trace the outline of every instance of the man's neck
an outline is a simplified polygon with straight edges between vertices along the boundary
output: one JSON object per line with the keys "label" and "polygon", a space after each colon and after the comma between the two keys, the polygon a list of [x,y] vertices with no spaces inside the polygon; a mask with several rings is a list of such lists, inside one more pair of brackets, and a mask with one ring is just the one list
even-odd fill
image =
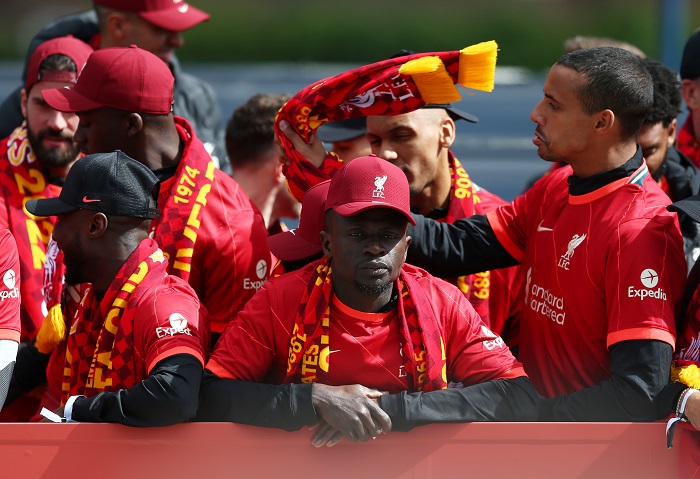
{"label": "man's neck", "polygon": [[152,170],[157,170],[168,167],[178,165],[182,156],[184,149],[184,142],[180,138],[173,124],[172,129],[168,128],[165,132],[159,131],[153,135],[148,135],[144,144],[142,154],[134,156],[137,158],[143,157],[142,163]]}
{"label": "man's neck", "polygon": [[336,288],[334,284],[334,292],[337,298],[345,305],[355,310],[370,313],[385,312],[391,309],[395,304],[393,290],[393,286],[376,295],[371,295],[357,291],[356,287],[352,288],[352,292],[349,288]]}
{"label": "man's neck", "polygon": [[637,146],[635,142],[627,142],[614,145],[599,153],[594,152],[574,162],[568,163],[571,165],[575,175],[579,178],[586,178],[606,172],[622,166],[633,157],[637,150]]}
{"label": "man's neck", "polygon": [[420,193],[411,198],[411,209],[425,216],[433,210],[437,208],[447,207],[449,203],[452,186],[452,179],[448,161],[446,156],[444,160],[441,159],[434,178]]}

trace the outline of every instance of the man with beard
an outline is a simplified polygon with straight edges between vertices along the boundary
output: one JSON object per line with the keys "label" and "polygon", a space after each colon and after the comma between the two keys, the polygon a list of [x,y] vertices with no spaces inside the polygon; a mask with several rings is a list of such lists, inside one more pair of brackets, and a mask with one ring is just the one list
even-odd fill
{"label": "man with beard", "polygon": [[0,143],[0,164],[4,174],[0,176],[2,187],[0,198],[0,225],[9,228],[15,237],[19,247],[22,279],[21,287],[22,305],[22,341],[26,342],[34,337],[46,314],[42,293],[43,273],[47,244],[55,222],[51,219],[36,218],[23,208],[28,198],[56,197],[71,164],[79,158],[80,150],[73,137],[78,125],[78,115],[58,111],[48,106],[40,94],[44,89],[61,88],[75,83],[82,67],[93,50],[83,42],[72,37],[61,37],[46,42],[39,46],[31,57],[24,86],[21,92],[21,104],[24,121],[11,135]]}
{"label": "man with beard", "polygon": [[208,348],[209,336],[200,303],[191,287],[183,279],[167,274],[168,261],[156,242],[148,236],[151,221],[160,216],[157,206],[159,180],[148,168],[119,151],[110,153],[89,155],[77,161],[66,178],[65,186],[57,198],[34,199],[27,202],[27,210],[37,216],[58,216],[53,235],[64,256],[66,281],[73,284],[87,284],[75,315],[62,359],[64,366],[59,373],[62,381],[60,408],[56,411],[67,421],[114,422],[134,426],[163,426],[185,421],[195,414],[202,370]]}
{"label": "man with beard", "polygon": [[[269,282],[252,298],[223,335],[205,369],[197,421],[229,421],[294,430],[306,425],[320,424],[311,442],[316,446],[333,445],[344,437],[354,441],[434,422],[533,420],[537,415],[538,394],[502,339],[488,329],[460,291],[455,287],[405,263],[410,238],[405,235],[411,218],[408,183],[402,170],[376,156],[356,158],[332,177],[325,204],[326,226],[321,235],[324,258]],[[448,381],[461,382],[465,388],[447,389]]]}
{"label": "man with beard", "polygon": [[0,224],[10,229],[16,240],[19,253],[22,282],[18,283],[21,293],[21,316],[22,328],[21,343],[6,406],[0,415],[0,422],[17,422],[29,420],[38,407],[41,391],[32,389],[42,384],[47,357],[39,354],[32,344],[47,312],[42,290],[48,242],[55,222],[54,218],[36,218],[25,210],[24,205],[29,198],[48,198],[57,196],[70,166],[80,155],[79,147],[73,139],[79,121],[75,114],[60,112],[48,106],[41,96],[42,90],[73,85],[93,49],[80,40],[68,36],[53,39],[42,44],[32,54],[27,70],[24,87],[20,92],[23,123],[0,143],[0,163],[3,173],[0,177]]}

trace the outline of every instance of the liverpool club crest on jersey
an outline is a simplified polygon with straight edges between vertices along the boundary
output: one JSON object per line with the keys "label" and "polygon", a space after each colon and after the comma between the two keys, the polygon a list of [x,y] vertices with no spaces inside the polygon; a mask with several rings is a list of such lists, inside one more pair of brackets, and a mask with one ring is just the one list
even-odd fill
{"label": "liverpool club crest on jersey", "polygon": [[579,247],[586,238],[587,234],[580,235],[574,234],[572,238],[569,242],[567,248],[567,252],[562,255],[559,260],[558,266],[568,271],[569,269],[569,265],[577,247]]}

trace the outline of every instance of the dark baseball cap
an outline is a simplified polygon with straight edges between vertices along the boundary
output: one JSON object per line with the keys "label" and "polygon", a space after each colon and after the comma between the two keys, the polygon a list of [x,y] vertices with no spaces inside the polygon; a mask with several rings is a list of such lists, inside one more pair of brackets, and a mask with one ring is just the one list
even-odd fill
{"label": "dark baseball cap", "polygon": [[696,222],[700,223],[700,195],[695,195],[685,199],[675,202],[667,206],[667,210],[674,212],[681,212],[686,214]]}
{"label": "dark baseball cap", "polygon": [[322,251],[320,232],[325,229],[325,217],[324,204],[331,180],[326,180],[308,189],[304,194],[302,201],[302,206],[298,228],[276,234],[268,237],[268,245],[272,253],[278,258],[284,261],[296,261],[316,254]]}
{"label": "dark baseball cap", "polygon": [[332,209],[342,216],[352,216],[373,208],[387,208],[395,210],[403,214],[411,224],[416,225],[410,210],[410,194],[408,181],[403,171],[393,164],[374,155],[358,157],[336,172],[331,180],[325,204],[325,211]]}
{"label": "dark baseball cap", "polygon": [[428,104],[424,106],[424,108],[431,109],[435,109],[437,108],[446,110],[449,116],[455,121],[460,120],[464,120],[472,123],[476,123],[480,120],[476,116],[459,109],[455,108],[451,103],[443,103],[441,104]]}
{"label": "dark baseball cap", "polygon": [[59,197],[43,199],[31,200],[26,203],[26,210],[36,216],[52,216],[64,214],[79,209],[86,209],[111,215],[150,219],[159,217],[160,213],[157,209],[157,204],[160,182],[153,172],[144,165],[126,155],[120,149],[113,152],[87,155],[75,162],[69,171]]}
{"label": "dark baseball cap", "polygon": [[356,117],[324,124],[319,127],[317,131],[318,136],[322,141],[331,143],[336,142],[351,140],[365,135],[366,131],[366,117]]}
{"label": "dark baseball cap", "polygon": [[685,45],[681,61],[680,72],[681,79],[694,79],[700,77],[700,29],[698,29],[690,36]]}

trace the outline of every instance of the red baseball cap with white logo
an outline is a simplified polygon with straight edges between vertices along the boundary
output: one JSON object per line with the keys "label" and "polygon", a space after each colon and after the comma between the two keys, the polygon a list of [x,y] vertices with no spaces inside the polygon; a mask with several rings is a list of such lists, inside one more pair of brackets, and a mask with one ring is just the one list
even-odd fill
{"label": "red baseball cap with white logo", "polygon": [[154,25],[163,29],[171,31],[183,31],[191,28],[202,22],[210,19],[209,14],[188,4],[183,0],[93,0],[94,4],[109,8],[116,10],[135,13],[145,20]]}
{"label": "red baseball cap with white logo", "polygon": [[[76,83],[77,79],[87,60],[94,50],[86,43],[70,35],[51,39],[40,44],[34,51],[30,57],[25,78],[25,90],[28,92],[38,81],[49,81],[71,83]],[[76,72],[64,71],[59,72],[40,70],[41,65],[44,60],[50,56],[58,54],[63,55],[72,60],[76,68]]]}
{"label": "red baseball cap with white logo", "polygon": [[276,234],[268,237],[268,245],[272,253],[278,258],[284,261],[296,261],[320,253],[322,249],[320,233],[325,227],[325,212],[323,207],[331,180],[327,180],[308,189],[304,194],[298,228]]}
{"label": "red baseball cap with white logo", "polygon": [[128,48],[106,48],[95,51],[89,58],[75,86],[61,89],[51,89],[42,91],[43,99],[54,109],[65,112],[80,112],[93,110],[107,106],[132,112],[156,114],[168,114],[172,111],[174,79],[169,67],[154,54],[132,45]]}
{"label": "red baseball cap with white logo", "polygon": [[333,209],[337,213],[343,216],[351,216],[372,208],[388,208],[393,209],[403,214],[411,224],[416,225],[410,210],[410,196],[409,185],[405,175],[399,168],[389,162],[374,155],[357,158],[348,163],[334,175],[331,181],[325,205],[325,210]]}

